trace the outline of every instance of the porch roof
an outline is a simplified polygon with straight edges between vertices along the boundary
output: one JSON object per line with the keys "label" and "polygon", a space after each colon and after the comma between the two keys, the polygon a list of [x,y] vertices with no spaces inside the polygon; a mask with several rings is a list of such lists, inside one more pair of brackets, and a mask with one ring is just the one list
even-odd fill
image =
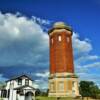
{"label": "porch roof", "polygon": [[37,90],[33,87],[28,85],[24,85],[16,88],[13,89],[15,90],[22,89],[28,87],[29,87],[34,90]]}

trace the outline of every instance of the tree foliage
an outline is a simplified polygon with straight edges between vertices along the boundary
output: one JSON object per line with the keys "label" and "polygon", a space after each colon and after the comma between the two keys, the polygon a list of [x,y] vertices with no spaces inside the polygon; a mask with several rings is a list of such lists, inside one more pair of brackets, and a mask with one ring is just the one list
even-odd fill
{"label": "tree foliage", "polygon": [[91,81],[81,81],[80,84],[80,93],[82,97],[86,97],[99,98],[100,94],[100,90],[97,85],[93,84],[95,83]]}
{"label": "tree foliage", "polygon": [[37,89],[35,93],[36,96],[40,96],[41,92],[40,89]]}
{"label": "tree foliage", "polygon": [[48,96],[48,89],[44,91],[39,89],[37,89],[35,93],[36,96]]}

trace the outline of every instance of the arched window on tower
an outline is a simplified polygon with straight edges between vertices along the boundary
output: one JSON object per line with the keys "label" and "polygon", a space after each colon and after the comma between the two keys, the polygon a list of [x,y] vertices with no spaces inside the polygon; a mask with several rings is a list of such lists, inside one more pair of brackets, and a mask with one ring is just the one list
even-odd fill
{"label": "arched window on tower", "polygon": [[58,41],[61,41],[61,35],[58,36]]}
{"label": "arched window on tower", "polygon": [[67,41],[69,44],[70,39],[71,38],[67,37]]}
{"label": "arched window on tower", "polygon": [[51,39],[51,44],[53,44],[53,40],[54,41],[52,37]]}

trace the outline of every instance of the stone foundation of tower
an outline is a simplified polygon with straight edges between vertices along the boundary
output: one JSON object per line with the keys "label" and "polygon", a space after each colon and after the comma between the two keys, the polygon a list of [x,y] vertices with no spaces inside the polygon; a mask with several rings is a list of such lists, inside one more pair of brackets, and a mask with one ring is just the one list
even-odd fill
{"label": "stone foundation of tower", "polygon": [[51,74],[49,78],[49,97],[75,97],[80,96],[79,93],[78,82],[78,78],[75,74],[71,73],[57,73],[55,74]]}

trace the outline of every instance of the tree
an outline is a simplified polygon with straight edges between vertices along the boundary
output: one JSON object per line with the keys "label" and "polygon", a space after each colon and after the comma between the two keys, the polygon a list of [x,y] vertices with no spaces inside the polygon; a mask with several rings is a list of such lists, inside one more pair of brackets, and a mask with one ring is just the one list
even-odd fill
{"label": "tree", "polygon": [[0,89],[1,89],[5,88],[6,84],[5,82],[1,82],[0,80]]}
{"label": "tree", "polygon": [[36,89],[35,95],[38,96],[42,95],[41,94],[41,93],[40,89]]}
{"label": "tree", "polygon": [[38,96],[48,96],[48,92],[49,90],[48,89],[44,90],[36,89],[35,95]]}
{"label": "tree", "polygon": [[90,81],[81,81],[80,84],[80,95],[81,93],[83,99],[83,97],[87,97],[87,100],[88,100],[88,97],[97,98],[97,97],[100,93],[100,91],[98,87],[98,86],[95,85],[94,82]]}
{"label": "tree", "polygon": [[97,85],[93,85],[95,86],[91,87],[91,93],[92,97],[96,99],[100,99],[100,90]]}

